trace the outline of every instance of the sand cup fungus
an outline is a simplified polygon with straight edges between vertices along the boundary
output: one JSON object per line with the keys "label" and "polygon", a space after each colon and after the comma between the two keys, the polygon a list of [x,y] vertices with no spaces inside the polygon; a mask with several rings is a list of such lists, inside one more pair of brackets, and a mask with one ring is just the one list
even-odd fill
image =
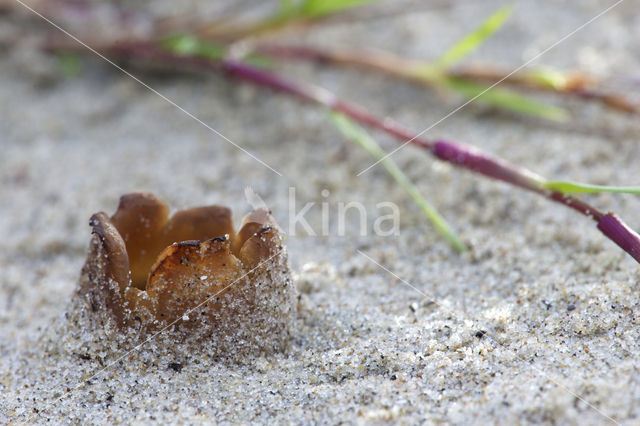
{"label": "sand cup fungus", "polygon": [[150,193],[134,193],[122,196],[116,213],[110,217],[101,212],[93,215],[90,220],[93,236],[76,295],[84,302],[90,317],[102,319],[100,325],[112,324],[119,333],[130,331],[143,336],[166,328],[175,336],[192,336],[212,338],[218,346],[234,349],[243,345],[267,352],[282,350],[290,331],[296,298],[280,233],[270,213],[262,208],[246,215],[238,232],[234,231],[230,209],[219,206],[197,207],[179,211],[170,217],[166,204]]}

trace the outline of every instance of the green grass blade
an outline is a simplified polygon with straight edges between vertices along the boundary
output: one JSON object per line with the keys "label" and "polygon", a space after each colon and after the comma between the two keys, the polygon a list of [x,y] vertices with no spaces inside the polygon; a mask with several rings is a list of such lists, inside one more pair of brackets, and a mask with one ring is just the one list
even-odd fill
{"label": "green grass blade", "polygon": [[304,17],[311,18],[315,18],[341,12],[346,10],[364,5],[379,0],[303,0],[300,6],[300,12]]}
{"label": "green grass blade", "polygon": [[164,48],[175,54],[187,56],[196,56],[208,59],[217,60],[223,59],[226,52],[226,49],[222,46],[217,45],[210,42],[205,42],[190,34],[174,34],[163,39],[161,43]]}
{"label": "green grass blade", "polygon": [[286,26],[304,21],[316,19],[374,2],[379,0],[280,0],[278,9],[274,13],[258,23],[253,30],[255,32],[278,29]]}
{"label": "green grass blade", "polygon": [[73,53],[69,53],[61,52],[56,55],[59,67],[62,73],[67,77],[75,77],[81,74],[83,65],[78,55]]}
{"label": "green grass blade", "polygon": [[394,162],[390,159],[382,148],[359,126],[351,120],[342,114],[332,113],[331,118],[337,129],[348,139],[357,143],[373,156],[377,160],[416,203],[435,227],[449,242],[455,249],[461,252],[468,250],[462,242],[453,229],[431,204],[424,199],[417,188]]}
{"label": "green grass blade", "polygon": [[493,14],[479,27],[461,40],[445,52],[435,63],[442,68],[448,68],[479,47],[484,41],[498,30],[510,16],[513,8],[510,4],[501,8]]}
{"label": "green grass blade", "polygon": [[607,186],[587,184],[567,181],[553,181],[543,184],[543,188],[567,194],[596,193],[615,193],[640,194],[640,186]]}
{"label": "green grass blade", "polygon": [[548,68],[542,69],[534,70],[530,71],[525,74],[526,79],[532,82],[540,85],[546,87],[556,90],[564,88],[569,80],[566,74],[560,71]]}
{"label": "green grass blade", "polygon": [[[218,45],[207,41],[203,41],[194,36],[187,34],[174,34],[161,40],[161,45],[169,51],[175,54],[183,56],[192,56],[217,61],[224,59],[226,52],[224,46]],[[274,66],[274,62],[272,58],[257,54],[250,54],[243,58],[247,63],[260,68],[269,68]]]}
{"label": "green grass blade", "polygon": [[470,99],[477,97],[477,100],[500,108],[523,114],[535,116],[546,119],[559,122],[563,122],[568,120],[569,116],[568,112],[561,108],[539,102],[509,89],[494,87],[489,90],[484,92],[488,87],[483,85],[468,81],[463,79],[450,77],[445,80],[444,85],[452,90],[456,91]]}
{"label": "green grass blade", "polygon": [[279,5],[279,10],[280,14],[286,14],[298,8],[297,2],[294,0],[280,0]]}
{"label": "green grass blade", "polygon": [[285,22],[290,19],[294,19],[300,16],[301,12],[301,6],[298,1],[294,0],[281,0],[278,11],[273,15],[272,19],[275,21],[281,21]]}

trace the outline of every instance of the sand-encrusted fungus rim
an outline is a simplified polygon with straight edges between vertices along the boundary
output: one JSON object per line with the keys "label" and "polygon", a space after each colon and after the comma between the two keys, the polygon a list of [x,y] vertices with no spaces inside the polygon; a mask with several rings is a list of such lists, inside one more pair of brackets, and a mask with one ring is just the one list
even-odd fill
{"label": "sand-encrusted fungus rim", "polygon": [[246,215],[238,232],[234,230],[230,209],[220,206],[197,207],[178,211],[169,217],[167,205],[153,195],[145,192],[124,195],[115,214],[110,218],[103,212],[93,214],[89,223],[95,236],[83,272],[79,293],[92,296],[92,300],[100,296],[105,308],[110,311],[118,324],[123,327],[130,323],[169,321],[196,303],[208,293],[220,288],[254,268],[263,260],[272,257],[282,250],[282,238],[270,212],[265,209],[258,209]]}

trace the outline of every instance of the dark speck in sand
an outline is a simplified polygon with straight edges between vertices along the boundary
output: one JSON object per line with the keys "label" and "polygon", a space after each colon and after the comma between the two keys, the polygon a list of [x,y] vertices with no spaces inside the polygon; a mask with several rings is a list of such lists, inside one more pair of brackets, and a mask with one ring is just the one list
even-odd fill
{"label": "dark speck in sand", "polygon": [[177,372],[179,372],[182,370],[183,366],[183,364],[178,362],[173,362],[168,365],[168,369],[171,369]]}

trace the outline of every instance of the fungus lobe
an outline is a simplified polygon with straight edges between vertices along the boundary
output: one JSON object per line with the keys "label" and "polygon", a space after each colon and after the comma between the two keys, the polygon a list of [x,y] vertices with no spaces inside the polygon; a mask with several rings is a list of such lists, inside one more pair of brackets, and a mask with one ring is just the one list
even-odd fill
{"label": "fungus lobe", "polygon": [[165,329],[179,335],[213,338],[217,344],[230,348],[242,343],[267,352],[283,349],[290,331],[292,314],[295,309],[295,293],[287,263],[287,256],[278,227],[269,212],[264,209],[255,210],[245,217],[239,231],[235,232],[229,208],[219,206],[197,207],[179,211],[170,217],[167,205],[153,195],[146,193],[133,193],[122,196],[117,210],[111,218],[102,212],[94,214],[90,220],[93,235],[76,294],[89,309],[89,317],[100,318],[102,324],[109,323],[121,332],[133,331],[142,335]]}

